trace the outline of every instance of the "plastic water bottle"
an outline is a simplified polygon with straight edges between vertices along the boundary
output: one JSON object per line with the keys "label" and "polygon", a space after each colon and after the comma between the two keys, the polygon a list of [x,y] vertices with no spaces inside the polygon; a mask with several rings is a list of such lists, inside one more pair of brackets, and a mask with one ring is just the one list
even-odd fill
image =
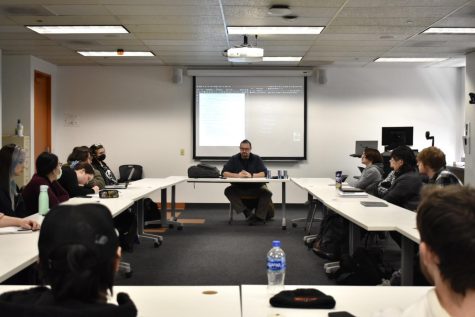
{"label": "plastic water bottle", "polygon": [[15,131],[15,135],[21,137],[23,137],[23,124],[22,124],[20,119],[17,120],[17,125]]}
{"label": "plastic water bottle", "polygon": [[40,187],[40,191],[38,203],[38,210],[39,214],[44,216],[48,213],[49,209],[49,201],[48,190],[49,186],[47,185],[41,185]]}
{"label": "plastic water bottle", "polygon": [[272,295],[276,294],[284,289],[284,285],[286,265],[286,260],[284,251],[281,248],[281,242],[277,240],[272,242],[272,246],[273,246],[267,254],[267,266],[268,288],[268,294]]}

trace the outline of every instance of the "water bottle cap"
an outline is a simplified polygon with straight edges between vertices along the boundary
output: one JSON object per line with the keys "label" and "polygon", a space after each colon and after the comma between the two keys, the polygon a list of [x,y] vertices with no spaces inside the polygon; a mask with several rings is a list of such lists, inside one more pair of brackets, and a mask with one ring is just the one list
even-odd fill
{"label": "water bottle cap", "polygon": [[48,185],[40,185],[40,191],[47,191],[49,187]]}
{"label": "water bottle cap", "polygon": [[279,240],[276,240],[272,241],[272,246],[275,247],[279,247],[281,246],[281,242]]}

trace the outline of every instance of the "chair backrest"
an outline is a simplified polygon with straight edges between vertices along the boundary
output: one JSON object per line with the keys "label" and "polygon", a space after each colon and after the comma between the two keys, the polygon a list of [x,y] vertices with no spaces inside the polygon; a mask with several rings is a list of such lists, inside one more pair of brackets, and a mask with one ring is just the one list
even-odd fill
{"label": "chair backrest", "polygon": [[119,171],[120,177],[119,182],[125,182],[127,179],[129,175],[132,168],[134,168],[134,172],[132,176],[131,181],[142,179],[143,169],[144,168],[140,165],[128,164],[127,165],[123,165],[119,166]]}

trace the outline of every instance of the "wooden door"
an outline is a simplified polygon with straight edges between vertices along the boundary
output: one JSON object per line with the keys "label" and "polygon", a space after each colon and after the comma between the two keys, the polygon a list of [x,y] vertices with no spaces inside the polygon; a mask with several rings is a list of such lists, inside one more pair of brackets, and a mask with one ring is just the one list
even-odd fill
{"label": "wooden door", "polygon": [[36,71],[34,72],[34,101],[35,99],[34,107],[34,161],[40,153],[46,151],[50,152],[51,148],[51,75]]}

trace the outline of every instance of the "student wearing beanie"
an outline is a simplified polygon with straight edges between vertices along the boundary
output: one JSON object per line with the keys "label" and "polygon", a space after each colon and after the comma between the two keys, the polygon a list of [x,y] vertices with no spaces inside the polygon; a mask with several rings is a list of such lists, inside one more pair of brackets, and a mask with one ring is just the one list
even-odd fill
{"label": "student wearing beanie", "polygon": [[57,181],[61,176],[62,173],[61,166],[56,155],[48,152],[42,152],[36,160],[36,173],[22,191],[22,195],[25,203],[25,216],[27,216],[38,212],[38,201],[41,185],[48,185],[49,207],[52,208],[60,203],[68,200],[69,196],[65,189]]}

